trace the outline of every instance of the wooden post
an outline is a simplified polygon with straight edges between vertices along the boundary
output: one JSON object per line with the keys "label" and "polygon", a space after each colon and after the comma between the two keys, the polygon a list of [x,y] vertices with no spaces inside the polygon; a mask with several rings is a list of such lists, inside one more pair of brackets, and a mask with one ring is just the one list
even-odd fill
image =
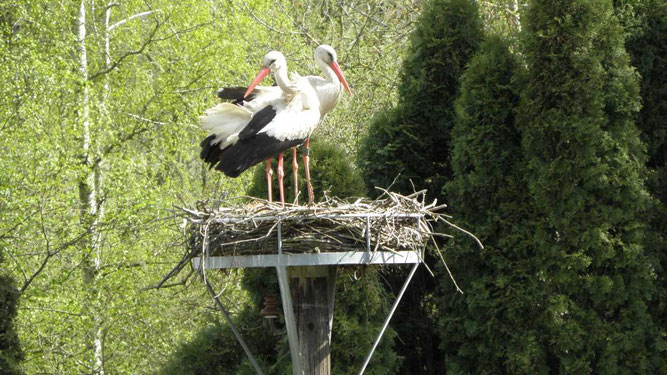
{"label": "wooden post", "polygon": [[288,268],[290,277],[290,288],[292,296],[302,362],[301,367],[305,375],[329,375],[331,371],[331,363],[330,350],[336,274],[336,266],[303,266]]}

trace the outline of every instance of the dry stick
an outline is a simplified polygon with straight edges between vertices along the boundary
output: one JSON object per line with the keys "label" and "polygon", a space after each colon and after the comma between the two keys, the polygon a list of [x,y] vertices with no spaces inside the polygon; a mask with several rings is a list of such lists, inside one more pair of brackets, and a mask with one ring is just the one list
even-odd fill
{"label": "dry stick", "polygon": [[418,197],[418,196],[426,193],[427,191],[427,189],[423,189],[419,191],[416,191],[413,193],[409,195],[405,196],[405,198],[413,198]]}
{"label": "dry stick", "polygon": [[[434,237],[431,237],[431,239],[434,245],[435,245],[436,251],[440,258],[447,271],[457,290],[459,292],[463,295],[464,293],[460,288],[457,283],[446,262],[439,247],[436,242]],[[429,223],[426,224],[430,227]],[[431,231],[433,231],[432,227],[431,226]]]}
{"label": "dry stick", "polygon": [[466,230],[459,227],[443,218],[438,218],[443,221],[452,227],[462,232],[467,234],[475,240],[480,248],[480,249],[484,249],[484,247],[480,240],[473,234],[470,232]]}
{"label": "dry stick", "polygon": [[207,283],[206,272],[206,265],[208,250],[208,233],[212,216],[206,223],[203,229],[204,229],[202,244],[202,253],[201,257],[202,261],[200,265],[201,265],[201,271],[204,282]]}

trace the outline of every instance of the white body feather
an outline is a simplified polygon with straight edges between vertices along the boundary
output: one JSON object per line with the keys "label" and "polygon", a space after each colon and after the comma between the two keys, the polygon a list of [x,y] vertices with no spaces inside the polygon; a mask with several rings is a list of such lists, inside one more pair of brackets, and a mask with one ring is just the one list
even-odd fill
{"label": "white body feather", "polygon": [[[293,72],[288,79],[286,64],[283,55],[272,50],[264,59],[264,66],[272,65],[272,70],[278,87],[256,87],[254,92],[256,96],[253,100],[245,102],[240,106],[229,103],[223,103],[207,110],[200,118],[201,125],[208,135],[216,135],[212,143],[223,149],[236,143],[239,138],[239,134],[247,125],[256,113],[268,106],[276,110],[274,119],[257,133],[263,133],[280,141],[303,139],[310,137],[322,118],[337,105],[342,93],[341,82],[325,60],[325,53],[335,59],[335,51],[329,46],[321,46],[316,49],[315,58],[316,64],[324,71],[325,78],[314,76],[303,77]],[[271,64],[279,60],[278,65]]]}
{"label": "white body feather", "polygon": [[257,87],[257,95],[252,101],[246,102],[241,106],[229,103],[222,103],[205,111],[205,115],[200,117],[201,128],[206,131],[208,136],[216,135],[212,144],[216,144],[223,149],[236,143],[239,138],[239,134],[247,125],[255,114],[269,105],[277,111],[273,120],[258,132],[264,133],[281,141],[307,138],[316,127],[320,120],[319,103],[318,96],[306,79],[298,76],[298,80],[289,82],[289,91],[284,91],[277,87]]}

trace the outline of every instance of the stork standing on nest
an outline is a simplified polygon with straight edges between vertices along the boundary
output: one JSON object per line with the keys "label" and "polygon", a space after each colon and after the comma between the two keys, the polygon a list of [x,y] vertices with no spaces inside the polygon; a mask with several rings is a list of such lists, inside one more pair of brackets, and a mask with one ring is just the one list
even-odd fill
{"label": "stork standing on nest", "polygon": [[[262,68],[249,89],[238,87],[219,90],[218,96],[224,99],[233,99],[233,103],[224,102],[206,111],[200,119],[202,126],[209,134],[201,144],[202,148],[200,157],[211,166],[231,177],[236,177],[253,165],[277,155],[279,159],[277,167],[281,202],[284,203],[283,172],[283,152],[304,142],[320,121],[320,105],[318,97],[309,81],[298,76],[290,81],[287,77],[287,70],[285,58],[280,52],[273,51],[264,56]],[[255,87],[269,72],[273,72],[279,87]],[[271,200],[270,164],[267,164],[267,178],[269,182],[269,200]]]}
{"label": "stork standing on nest", "polygon": [[[314,59],[316,63],[324,73],[325,78],[317,76],[311,76],[301,77],[294,73],[291,81],[286,79],[286,67],[284,71],[285,76],[280,79],[277,71],[276,74],[276,82],[283,92],[288,93],[293,92],[291,82],[302,82],[304,78],[312,88],[316,94],[319,102],[319,110],[320,118],[318,122],[337,105],[342,93],[341,84],[350,95],[351,91],[349,85],[342,72],[337,61],[337,54],[333,47],[326,45],[320,45],[315,50],[314,55]],[[309,164],[309,147],[310,133],[304,142],[306,150],[303,156],[308,190],[309,204],[314,201],[313,190],[310,179]],[[263,67],[257,75],[247,90],[244,97],[249,97],[255,88],[268,73],[267,69]],[[296,167],[296,149],[293,149],[293,165],[295,184],[295,197],[297,192]]]}

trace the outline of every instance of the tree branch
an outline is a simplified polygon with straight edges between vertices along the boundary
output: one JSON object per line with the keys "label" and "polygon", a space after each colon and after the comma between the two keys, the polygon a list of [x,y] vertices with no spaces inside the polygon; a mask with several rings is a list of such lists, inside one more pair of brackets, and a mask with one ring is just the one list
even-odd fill
{"label": "tree branch", "polygon": [[63,250],[73,245],[79,241],[89,233],[89,230],[86,230],[71,240],[64,243],[59,246],[56,250],[47,252],[46,256],[43,260],[39,268],[28,278],[24,282],[22,286],[19,290],[21,294],[27,289],[34,280],[44,269],[46,265],[52,257],[56,255]]}
{"label": "tree branch", "polygon": [[108,31],[110,32],[114,30],[116,28],[124,24],[133,19],[149,15],[155,12],[159,12],[162,10],[158,9],[157,10],[153,10],[147,11],[140,13],[135,14],[129,17],[115,23],[109,26]]}
{"label": "tree branch", "polygon": [[117,59],[113,61],[111,65],[100,71],[88,76],[88,80],[92,81],[104,75],[109,73],[118,67],[126,58],[143,53],[143,52],[148,45],[155,41],[155,36],[160,28],[167,21],[160,22],[156,21],[156,25],[151,31],[148,38],[142,44],[139,49],[127,52]]}

